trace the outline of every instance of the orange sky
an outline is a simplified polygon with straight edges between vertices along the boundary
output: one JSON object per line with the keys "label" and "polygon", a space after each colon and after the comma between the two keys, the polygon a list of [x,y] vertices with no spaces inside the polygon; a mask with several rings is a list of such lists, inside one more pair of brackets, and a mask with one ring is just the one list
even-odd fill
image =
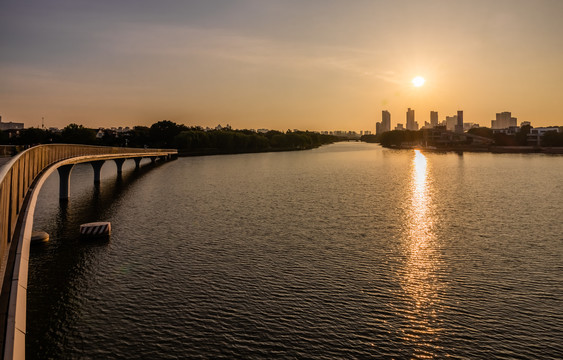
{"label": "orange sky", "polygon": [[[0,13],[0,113],[3,121],[24,122],[26,126],[39,126],[44,116],[46,126],[62,127],[73,121],[90,127],[147,125],[165,119],[188,125],[214,126],[229,123],[235,128],[250,128],[328,130],[374,130],[383,110],[390,110],[393,128],[399,121],[404,124],[407,107],[414,108],[420,125],[429,120],[430,109],[438,111],[440,120],[463,109],[465,121],[488,127],[496,112],[509,111],[520,121],[531,121],[533,126],[563,125],[559,109],[563,99],[563,1],[336,1],[258,0],[208,1],[108,1],[35,0],[1,3]],[[413,87],[411,81],[416,74],[426,77],[426,84],[419,88]]]}

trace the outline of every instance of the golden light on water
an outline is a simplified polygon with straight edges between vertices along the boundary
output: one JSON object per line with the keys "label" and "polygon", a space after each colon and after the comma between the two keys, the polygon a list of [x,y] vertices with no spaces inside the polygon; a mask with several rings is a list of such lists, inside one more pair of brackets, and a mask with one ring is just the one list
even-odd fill
{"label": "golden light on water", "polygon": [[430,171],[427,157],[419,150],[415,150],[412,162],[412,169],[410,183],[410,203],[407,211],[408,219],[408,225],[404,240],[405,263],[401,280],[403,291],[411,304],[407,316],[409,324],[403,331],[405,339],[417,345],[417,357],[433,356],[433,341],[438,337],[439,321],[437,310],[440,310],[439,291],[441,287],[438,277],[440,269],[439,251],[434,232],[434,217],[432,210]]}

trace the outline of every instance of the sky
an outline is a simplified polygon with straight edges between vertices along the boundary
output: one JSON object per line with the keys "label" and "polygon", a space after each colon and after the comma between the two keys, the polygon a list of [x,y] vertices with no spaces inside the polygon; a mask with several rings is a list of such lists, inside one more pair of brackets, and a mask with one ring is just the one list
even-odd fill
{"label": "sky", "polygon": [[[2,121],[23,122],[26,127],[39,127],[43,117],[46,127],[63,127],[72,122],[94,128],[100,127],[150,125],[163,119],[191,126],[213,127],[228,124],[237,129],[375,130],[375,122],[380,121],[382,109],[390,111],[392,124],[405,123],[407,108],[413,108],[420,126],[429,120],[430,110],[438,111],[440,121],[462,109],[465,121],[490,127],[496,112],[510,111],[520,121],[530,121],[533,126],[563,125],[561,107],[563,100],[563,1],[557,0],[446,0],[352,0],[149,0],[0,0],[0,114]],[[415,88],[411,81],[415,76],[423,76],[427,83]]]}

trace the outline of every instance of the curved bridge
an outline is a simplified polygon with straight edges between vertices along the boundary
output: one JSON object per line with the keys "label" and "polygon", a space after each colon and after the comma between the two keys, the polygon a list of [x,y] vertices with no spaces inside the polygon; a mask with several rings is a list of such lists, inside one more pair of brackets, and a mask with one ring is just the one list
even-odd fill
{"label": "curved bridge", "polygon": [[4,359],[25,359],[26,307],[26,300],[29,253],[35,206],[40,189],[47,178],[53,171],[58,170],[60,178],[60,198],[64,201],[70,196],[69,178],[74,164],[90,162],[94,170],[94,183],[99,183],[101,168],[105,161],[112,160],[116,163],[119,176],[125,159],[133,159],[138,169],[143,158],[149,158],[154,162],[158,160],[169,160],[177,157],[177,150],[167,149],[153,149],[123,148],[77,145],[53,144],[33,147],[17,155],[0,168],[0,277],[2,281],[0,296],[0,338],[2,342],[2,354]]}

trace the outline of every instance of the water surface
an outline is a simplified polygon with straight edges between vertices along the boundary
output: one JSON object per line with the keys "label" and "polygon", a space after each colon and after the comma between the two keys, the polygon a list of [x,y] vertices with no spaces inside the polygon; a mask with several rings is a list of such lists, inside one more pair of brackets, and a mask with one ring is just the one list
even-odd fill
{"label": "water surface", "polygon": [[[134,172],[132,161],[121,179],[116,179],[114,163],[105,163],[100,189],[92,187],[93,172],[88,165],[77,166],[72,172],[71,199],[67,206],[58,205],[58,176],[54,173],[41,192],[34,227],[51,233],[50,243],[32,248],[28,297],[28,358],[391,358],[561,358],[563,326],[563,206],[563,157],[534,154],[445,154],[383,149],[373,144],[339,143],[310,151],[184,158]],[[108,243],[88,243],[78,239],[78,225],[90,221],[112,221],[113,233]]]}

